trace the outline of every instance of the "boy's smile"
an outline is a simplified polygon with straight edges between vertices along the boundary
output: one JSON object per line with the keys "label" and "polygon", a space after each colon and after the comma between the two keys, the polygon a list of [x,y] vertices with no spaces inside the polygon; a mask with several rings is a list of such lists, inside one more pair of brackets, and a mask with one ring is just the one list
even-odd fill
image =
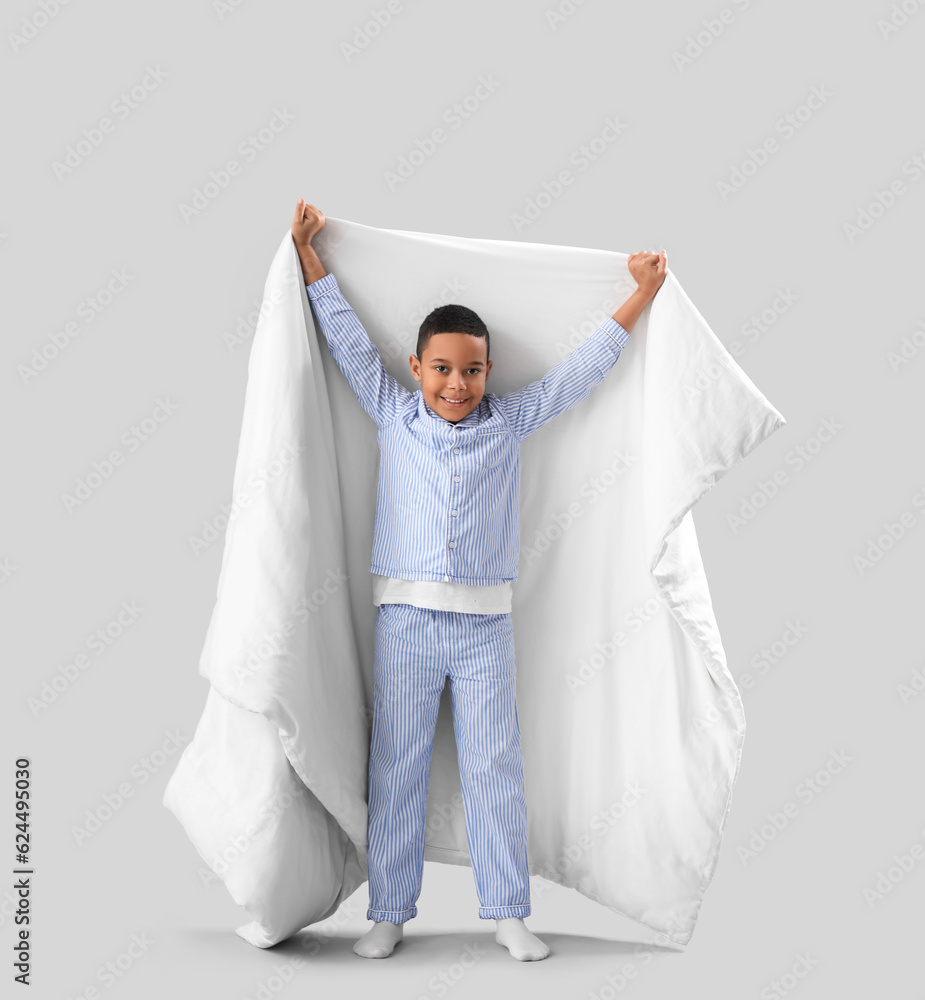
{"label": "boy's smile", "polygon": [[438,333],[430,337],[419,360],[415,355],[408,356],[413,377],[420,382],[425,402],[439,415],[450,422],[457,423],[477,408],[485,392],[485,383],[493,363],[487,360],[487,345],[485,339],[464,333]]}

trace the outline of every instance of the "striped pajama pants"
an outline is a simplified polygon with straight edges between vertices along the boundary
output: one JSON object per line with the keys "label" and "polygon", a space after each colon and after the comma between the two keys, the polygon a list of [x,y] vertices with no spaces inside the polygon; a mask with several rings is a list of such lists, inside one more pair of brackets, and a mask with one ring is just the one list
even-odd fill
{"label": "striped pajama pants", "polygon": [[416,916],[423,875],[426,801],[436,720],[444,682],[449,681],[467,838],[481,918],[525,917],[531,914],[523,762],[516,702],[515,649],[511,614],[478,614],[426,609],[407,604],[385,603],[378,607],[375,629],[374,668],[374,710],[369,766],[368,803],[368,834],[369,920],[402,923]]}

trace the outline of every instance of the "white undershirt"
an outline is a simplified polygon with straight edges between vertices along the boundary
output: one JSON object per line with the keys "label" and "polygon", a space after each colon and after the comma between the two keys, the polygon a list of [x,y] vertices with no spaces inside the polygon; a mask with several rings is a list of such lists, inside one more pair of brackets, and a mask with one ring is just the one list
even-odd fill
{"label": "white undershirt", "polygon": [[511,582],[494,585],[475,586],[446,581],[416,580],[405,580],[372,573],[374,602],[376,606],[385,603],[402,603],[430,609],[482,614],[503,614],[511,612],[512,590]]}

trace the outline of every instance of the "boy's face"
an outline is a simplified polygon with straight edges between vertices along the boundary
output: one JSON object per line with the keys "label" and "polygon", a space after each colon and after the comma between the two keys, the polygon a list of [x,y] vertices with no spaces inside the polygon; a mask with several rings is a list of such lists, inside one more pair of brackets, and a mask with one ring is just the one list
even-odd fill
{"label": "boy's face", "polygon": [[462,333],[440,333],[432,336],[424,348],[421,360],[415,355],[408,356],[413,377],[420,382],[425,402],[439,415],[451,422],[457,423],[478,407],[485,391],[485,382],[493,363],[487,360],[487,345],[485,339]]}

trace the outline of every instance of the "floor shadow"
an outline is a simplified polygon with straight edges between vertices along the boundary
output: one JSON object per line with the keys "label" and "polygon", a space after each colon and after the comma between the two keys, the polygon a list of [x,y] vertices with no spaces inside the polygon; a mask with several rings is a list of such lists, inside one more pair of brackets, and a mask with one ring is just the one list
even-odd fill
{"label": "floor shadow", "polygon": [[[469,948],[475,947],[481,960],[496,957],[500,961],[513,961],[506,949],[495,941],[494,932],[454,930],[439,933],[406,931],[402,940],[388,959],[393,965],[446,963],[454,961]],[[589,959],[587,958],[638,960],[646,954],[650,956],[684,954],[684,948],[563,933],[534,931],[551,948],[550,956],[540,962],[523,964],[541,964],[557,958]],[[267,950],[279,955],[302,956],[306,961],[319,963],[342,962],[346,953],[356,960],[362,959],[353,952],[353,945],[360,934],[341,931],[331,937],[306,929]],[[385,961],[366,958],[367,962]]]}

